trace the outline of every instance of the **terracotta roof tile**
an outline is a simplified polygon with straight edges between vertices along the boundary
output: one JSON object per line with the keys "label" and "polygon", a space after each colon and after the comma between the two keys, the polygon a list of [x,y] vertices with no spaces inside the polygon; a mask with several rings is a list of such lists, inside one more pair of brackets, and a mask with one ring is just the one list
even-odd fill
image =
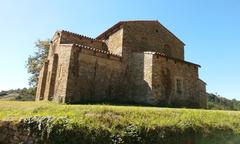
{"label": "terracotta roof tile", "polygon": [[114,54],[107,51],[98,49],[91,47],[83,45],[77,44],[73,44],[74,46],[87,49],[98,52],[110,55],[121,58],[121,56],[119,55]]}
{"label": "terracotta roof tile", "polygon": [[187,64],[194,65],[200,67],[202,67],[200,65],[186,61],[176,58],[168,56],[166,54],[158,52],[157,52],[148,51],[143,53],[147,54],[151,54],[163,57],[174,60],[182,62]]}
{"label": "terracotta roof tile", "polygon": [[64,30],[59,31],[62,32],[66,33],[79,37],[84,38],[95,41],[101,42],[103,42],[97,39],[92,38],[84,35],[82,35],[68,31]]}

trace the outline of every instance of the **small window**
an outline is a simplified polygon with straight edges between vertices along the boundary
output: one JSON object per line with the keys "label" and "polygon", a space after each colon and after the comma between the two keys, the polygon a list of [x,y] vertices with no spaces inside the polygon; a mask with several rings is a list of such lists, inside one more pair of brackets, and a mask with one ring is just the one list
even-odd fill
{"label": "small window", "polygon": [[177,94],[182,94],[183,90],[182,92],[182,80],[180,79],[176,79],[176,88]]}
{"label": "small window", "polygon": [[154,30],[156,31],[156,33],[160,32],[157,30],[159,29]]}
{"label": "small window", "polygon": [[171,56],[171,49],[170,45],[166,44],[164,44],[163,49],[163,53],[167,55],[167,56]]}

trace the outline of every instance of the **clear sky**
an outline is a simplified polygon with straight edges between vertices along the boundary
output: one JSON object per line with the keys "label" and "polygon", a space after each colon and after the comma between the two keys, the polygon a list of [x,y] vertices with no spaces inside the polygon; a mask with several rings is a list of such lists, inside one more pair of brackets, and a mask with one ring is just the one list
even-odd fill
{"label": "clear sky", "polygon": [[39,39],[44,39],[51,38],[56,30],[63,29],[92,37],[96,36],[120,20],[158,20],[185,43],[185,60],[201,64],[200,76],[207,84],[207,92],[217,93],[228,98],[235,98],[240,99],[240,0],[137,0],[88,0],[84,1],[78,0],[23,0],[1,0],[0,10],[0,91],[3,90],[27,87],[29,76],[25,67],[27,58],[34,52],[34,42]]}

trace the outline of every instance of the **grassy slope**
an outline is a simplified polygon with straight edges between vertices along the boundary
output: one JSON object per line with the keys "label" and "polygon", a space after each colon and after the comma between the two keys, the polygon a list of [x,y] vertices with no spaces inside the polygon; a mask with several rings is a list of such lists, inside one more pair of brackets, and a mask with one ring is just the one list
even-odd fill
{"label": "grassy slope", "polygon": [[21,118],[35,116],[65,116],[70,118],[75,121],[80,122],[88,123],[92,125],[101,126],[105,126],[105,124],[108,128],[110,124],[112,128],[115,124],[120,124],[124,125],[129,124],[141,125],[149,127],[156,126],[176,126],[182,128],[189,126],[200,127],[206,128],[209,126],[213,127],[230,128],[236,132],[240,132],[240,112],[228,111],[216,111],[204,110],[184,109],[162,108],[146,107],[124,106],[118,106],[96,105],[61,105],[52,103],[38,102],[24,102],[4,101],[0,101],[0,120],[18,120]]}
{"label": "grassy slope", "polygon": [[213,129],[225,131],[231,131],[236,134],[240,134],[240,112],[230,111],[205,110],[185,109],[163,108],[147,107],[125,106],[92,105],[61,105],[52,103],[42,102],[24,102],[4,101],[0,101],[0,120],[12,120],[17,121],[22,118],[26,118],[34,116],[66,117],[73,123],[86,126],[92,129],[98,130],[99,129],[106,129],[113,132],[113,133],[122,128],[124,128],[130,125],[133,125],[138,128],[142,128],[150,130],[157,128],[165,128],[176,129],[184,131],[190,128],[201,133],[211,133]]}

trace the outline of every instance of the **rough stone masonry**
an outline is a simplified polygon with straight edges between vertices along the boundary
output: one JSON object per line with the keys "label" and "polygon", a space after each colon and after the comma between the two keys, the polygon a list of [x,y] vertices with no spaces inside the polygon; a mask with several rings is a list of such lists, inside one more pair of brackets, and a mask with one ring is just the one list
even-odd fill
{"label": "rough stone masonry", "polygon": [[94,39],[84,36],[66,31],[58,31],[54,34],[49,51],[48,57],[41,70],[37,85],[36,100],[43,100],[56,101],[62,103],[108,102],[123,103],[130,103],[154,105],[165,106],[188,107],[207,108],[206,85],[203,81],[199,79],[198,72],[199,65],[184,60],[184,43],[157,21],[120,21]]}

